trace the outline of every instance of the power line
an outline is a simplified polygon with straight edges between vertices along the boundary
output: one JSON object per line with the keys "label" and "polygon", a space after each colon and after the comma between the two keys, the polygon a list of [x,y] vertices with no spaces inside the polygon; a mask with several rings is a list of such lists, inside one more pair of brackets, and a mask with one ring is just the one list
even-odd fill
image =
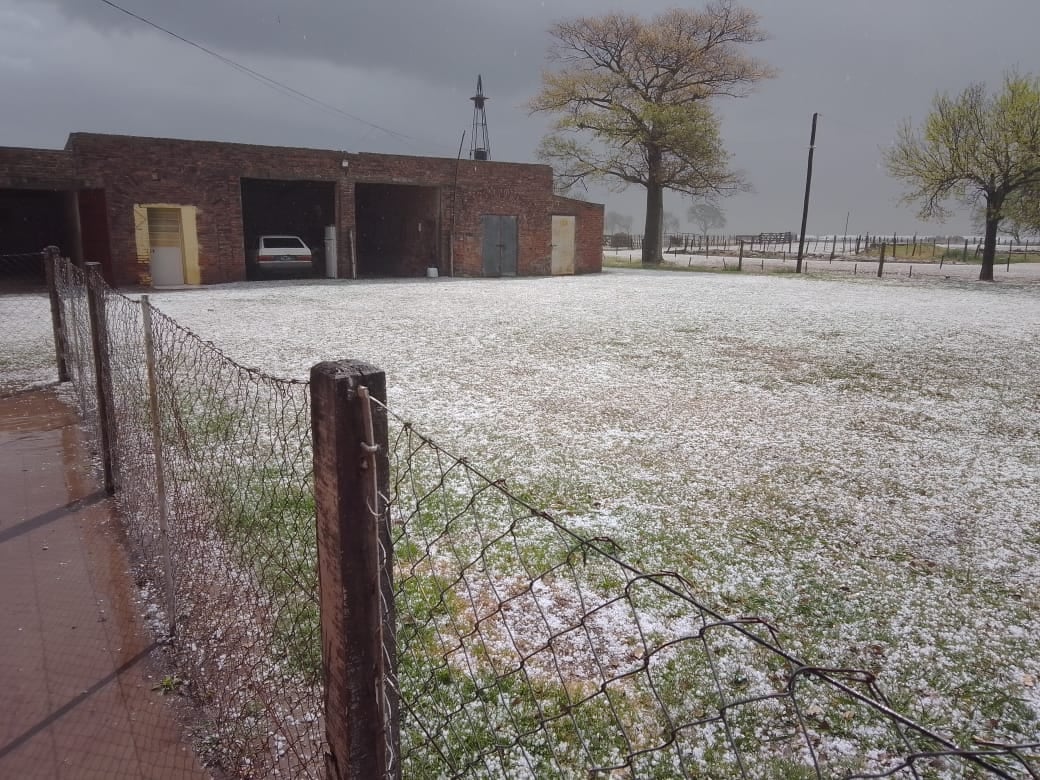
{"label": "power line", "polygon": [[99,0],[104,4],[211,56],[243,73],[251,78],[288,96],[309,102],[373,129],[381,131],[406,142],[415,142],[415,138],[380,125],[371,122],[283,83],[166,28],[117,4],[111,0]]}

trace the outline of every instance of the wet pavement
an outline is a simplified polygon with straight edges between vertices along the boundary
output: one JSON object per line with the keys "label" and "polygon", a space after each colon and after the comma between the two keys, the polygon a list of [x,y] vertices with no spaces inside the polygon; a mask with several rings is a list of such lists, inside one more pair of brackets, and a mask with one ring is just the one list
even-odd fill
{"label": "wet pavement", "polygon": [[98,486],[73,412],[49,388],[0,399],[0,778],[208,778],[184,736],[174,696],[164,697],[153,660],[154,640],[143,623],[111,499]]}

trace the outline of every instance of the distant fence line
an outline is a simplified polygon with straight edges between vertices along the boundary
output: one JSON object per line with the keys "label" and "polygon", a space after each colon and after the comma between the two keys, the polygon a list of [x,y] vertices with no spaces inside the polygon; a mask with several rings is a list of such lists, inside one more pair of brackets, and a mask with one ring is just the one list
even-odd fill
{"label": "distant fence line", "polygon": [[[842,257],[876,254],[884,244],[890,256],[923,260],[940,260],[950,258],[978,260],[982,255],[982,241],[977,237],[949,236],[927,236],[865,233],[854,235],[807,235],[803,249],[806,255]],[[665,253],[686,254],[711,252],[724,253],[735,253],[742,243],[745,253],[766,252],[779,252],[790,254],[797,252],[799,237],[797,233],[769,232],[756,234],[722,234],[666,233],[663,237],[662,247]],[[1009,237],[997,237],[997,257],[1025,256],[1034,255],[1040,261],[1040,237],[1025,237],[1020,240]],[[604,234],[603,248],[641,250],[643,242],[643,235],[620,232]]]}
{"label": "distant fence line", "polygon": [[644,572],[628,563],[612,539],[582,535],[423,435],[386,405],[386,376],[372,366],[346,362],[317,364],[308,382],[281,380],[241,366],[152,307],[107,288],[94,263],[82,270],[50,253],[59,371],[71,376],[88,430],[98,443],[106,486],[120,500],[136,559],[165,613],[160,619],[189,690],[209,720],[202,738],[203,756],[228,772],[247,777],[654,777],[806,777],[1037,776],[1040,745],[959,744],[892,709],[871,672],[809,665],[784,650],[772,625],[757,617],[724,615],[698,599],[692,584],[674,572]]}

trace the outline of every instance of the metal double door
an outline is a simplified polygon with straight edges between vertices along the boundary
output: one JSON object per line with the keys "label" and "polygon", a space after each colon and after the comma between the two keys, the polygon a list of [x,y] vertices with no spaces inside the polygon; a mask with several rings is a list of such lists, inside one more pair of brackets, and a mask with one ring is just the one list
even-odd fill
{"label": "metal double door", "polygon": [[490,215],[482,215],[482,241],[483,275],[491,277],[504,276],[517,276],[518,221],[516,216]]}

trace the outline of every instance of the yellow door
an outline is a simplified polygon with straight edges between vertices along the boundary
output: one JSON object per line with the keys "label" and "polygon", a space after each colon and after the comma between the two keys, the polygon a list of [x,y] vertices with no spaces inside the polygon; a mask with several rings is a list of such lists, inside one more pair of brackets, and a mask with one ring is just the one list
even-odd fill
{"label": "yellow door", "polygon": [[575,274],[575,217],[553,215],[552,220],[552,243],[551,274],[556,275]]}
{"label": "yellow door", "polygon": [[183,255],[183,246],[181,226],[181,212],[179,208],[148,208],[148,225],[150,252],[150,271],[153,287],[183,285],[185,281]]}

